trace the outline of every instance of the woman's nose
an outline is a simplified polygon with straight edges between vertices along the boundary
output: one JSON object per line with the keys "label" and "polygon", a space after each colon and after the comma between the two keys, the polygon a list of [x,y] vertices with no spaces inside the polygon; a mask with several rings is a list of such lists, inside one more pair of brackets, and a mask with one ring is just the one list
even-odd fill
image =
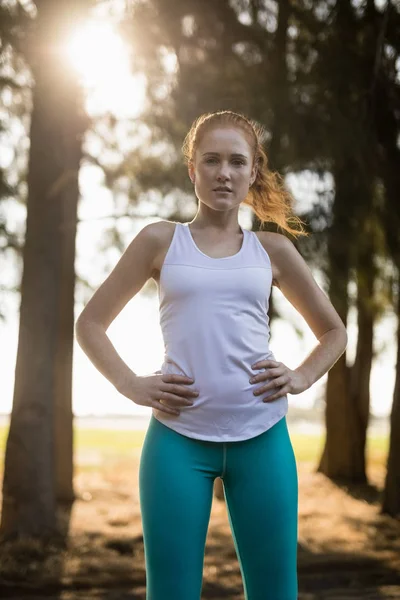
{"label": "woman's nose", "polygon": [[229,178],[229,167],[227,166],[221,166],[221,167],[218,174],[218,178],[227,179]]}

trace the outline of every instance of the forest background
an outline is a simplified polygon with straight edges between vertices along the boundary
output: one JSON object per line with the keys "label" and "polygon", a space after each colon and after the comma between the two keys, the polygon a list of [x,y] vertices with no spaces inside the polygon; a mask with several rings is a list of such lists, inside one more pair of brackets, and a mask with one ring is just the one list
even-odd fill
{"label": "forest background", "polygon": [[[315,470],[331,482],[368,486],[367,445],[371,415],[386,418],[387,443],[378,505],[383,514],[397,522],[400,511],[400,395],[399,272],[400,263],[399,140],[400,100],[400,6],[396,1],[222,0],[53,1],[5,0],[0,2],[0,251],[2,391],[0,411],[10,416],[5,425],[3,495],[1,531],[6,542],[22,535],[53,538],[58,531],[57,508],[74,501],[74,414],[134,414],[136,408],[113,389],[80,354],[73,337],[73,321],[134,236],[146,223],[160,219],[188,222],[196,212],[196,201],[179,148],[191,123],[201,113],[223,109],[239,110],[267,127],[265,144],[271,168],[282,173],[294,196],[296,213],[306,222],[311,236],[295,242],[349,330],[349,349],[311,393],[290,402],[293,409],[312,409],[326,429]],[[157,369],[163,354],[157,311],[156,285],[150,280],[110,327],[109,333],[124,360],[139,374]],[[315,340],[275,287],[271,299],[272,349],[292,367]],[[258,230],[259,222],[245,207],[239,216],[244,226]]]}

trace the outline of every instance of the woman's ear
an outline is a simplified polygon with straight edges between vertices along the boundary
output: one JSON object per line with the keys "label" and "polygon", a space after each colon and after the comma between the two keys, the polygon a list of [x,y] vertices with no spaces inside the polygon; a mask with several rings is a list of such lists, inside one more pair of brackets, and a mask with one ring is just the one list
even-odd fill
{"label": "woman's ear", "polygon": [[256,163],[252,169],[252,171],[250,179],[250,186],[253,185],[254,182],[257,176],[258,170],[258,166]]}
{"label": "woman's ear", "polygon": [[195,171],[194,166],[192,162],[191,161],[188,165],[188,168],[189,176],[193,184],[195,181]]}

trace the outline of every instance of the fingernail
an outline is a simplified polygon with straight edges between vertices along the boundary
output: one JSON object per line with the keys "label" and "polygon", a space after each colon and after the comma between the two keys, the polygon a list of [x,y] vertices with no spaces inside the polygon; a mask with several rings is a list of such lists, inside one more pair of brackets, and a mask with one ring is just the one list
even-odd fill
{"label": "fingernail", "polygon": [[249,381],[250,383],[254,383],[255,379],[253,378],[252,377]]}

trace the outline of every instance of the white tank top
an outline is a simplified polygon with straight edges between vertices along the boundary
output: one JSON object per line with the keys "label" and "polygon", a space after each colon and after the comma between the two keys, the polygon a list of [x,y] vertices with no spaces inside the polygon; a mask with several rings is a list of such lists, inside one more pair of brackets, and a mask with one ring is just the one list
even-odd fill
{"label": "white tank top", "polygon": [[153,416],[170,428],[188,437],[212,441],[236,441],[248,439],[265,432],[288,412],[288,399],[286,395],[269,403],[261,400],[275,391],[270,390],[256,397],[252,392],[262,384],[249,384],[249,378],[264,369],[253,370],[250,365],[265,358],[276,359],[269,348],[270,329],[268,312],[272,281],[271,260],[254,232],[241,228],[244,236],[241,249],[234,255],[221,258],[213,258],[203,253],[195,243],[187,223],[176,223],[173,237],[160,272],[159,293],[160,322],[165,348],[164,362],[158,373],[170,373],[183,374],[196,380],[188,386],[200,391],[192,406],[179,406],[180,415],[171,415],[153,408]]}

